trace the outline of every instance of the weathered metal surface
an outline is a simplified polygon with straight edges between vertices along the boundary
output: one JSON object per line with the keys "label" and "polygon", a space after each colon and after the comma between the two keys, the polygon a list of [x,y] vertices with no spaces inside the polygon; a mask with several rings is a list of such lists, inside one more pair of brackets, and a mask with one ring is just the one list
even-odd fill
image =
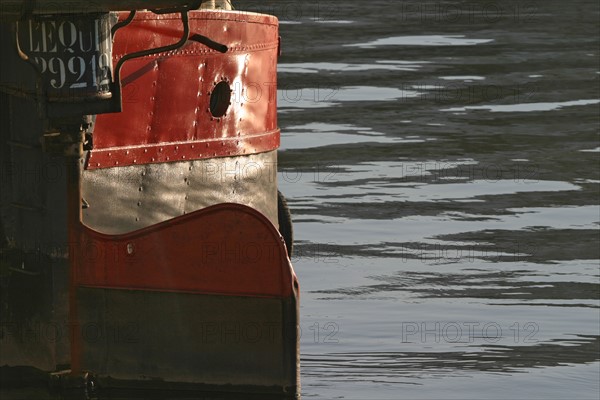
{"label": "weathered metal surface", "polygon": [[[0,91],[18,97],[27,99],[36,105],[35,113],[38,119],[48,118],[55,119],[69,117],[79,118],[83,115],[118,111],[120,104],[114,101],[113,96],[111,53],[110,16],[106,14],[87,14],[83,17],[64,15],[38,16],[16,22],[0,23],[0,38],[2,53],[2,68],[0,68]],[[44,131],[36,131],[40,136]]]}
{"label": "weathered metal surface", "polygon": [[109,13],[100,14],[39,16],[21,21],[18,25],[18,36],[21,51],[37,64],[46,84],[46,93],[49,98],[61,101],[89,101],[91,97],[109,96],[112,82],[111,22]]}
{"label": "weathered metal surface", "polygon": [[142,387],[146,384],[185,383],[197,383],[208,386],[225,386],[246,387],[242,390],[282,393],[293,393],[297,392],[296,367],[292,360],[286,360],[286,355],[296,354],[296,324],[283,319],[284,315],[296,315],[296,306],[294,298],[282,299],[232,296],[204,295],[184,293],[86,288],[78,290],[79,312],[86,317],[81,320],[81,365],[84,370],[92,371],[99,386],[108,377],[128,382],[129,387]]}
{"label": "weathered metal surface", "polygon": [[98,231],[109,234],[125,233],[148,226],[219,203],[232,202],[245,204],[259,210],[277,227],[277,152],[273,151],[240,157],[227,157],[212,159],[131,166],[83,171],[82,184],[82,194],[88,205],[83,211],[83,223]]}
{"label": "weathered metal surface", "polygon": [[[14,266],[23,270],[2,278],[2,288],[8,285],[10,314],[2,313],[3,323],[20,322],[26,331],[39,322],[69,333],[71,346],[65,346],[66,335],[36,343],[14,335],[3,341],[0,362],[7,365],[27,365],[50,371],[69,361],[74,376],[90,370],[103,383],[123,382],[125,387],[136,386],[141,381],[154,385],[158,382],[249,388],[261,392],[295,394],[299,393],[298,316],[298,284],[277,229],[276,152],[280,140],[276,120],[275,83],[278,40],[276,18],[249,13],[199,11],[191,14],[192,34],[203,35],[228,47],[225,57],[203,44],[191,41],[180,51],[135,59],[123,65],[125,113],[97,118],[94,146],[83,172],[79,164],[57,159],[53,170],[47,164],[55,158],[43,153],[38,141],[44,129],[32,98],[38,92],[32,84],[33,68],[24,68],[15,57],[8,61],[9,73],[0,72],[0,88],[14,96],[2,108],[3,115],[11,115],[11,126],[1,127],[3,143],[10,143],[10,150],[2,150],[2,224],[17,250],[38,251],[39,261],[18,255]],[[182,35],[178,17],[141,13],[132,24],[117,33],[115,62],[125,54],[171,43]],[[28,301],[29,292],[21,289],[30,284],[42,287],[35,301]],[[2,38],[2,50],[15,48],[10,36]],[[208,152],[191,146],[209,144],[218,148]],[[112,340],[115,327],[126,343]],[[81,192],[89,207],[81,214]],[[224,330],[212,335],[213,322]],[[127,337],[129,327],[140,336]],[[43,175],[55,171],[59,174],[49,179]],[[70,273],[69,293],[64,282]],[[31,310],[18,308],[31,303]],[[44,182],[31,182],[41,176]]]}
{"label": "weathered metal surface", "polygon": [[[90,152],[86,165],[88,170],[140,164],[161,163],[188,160],[197,160],[228,156],[241,156],[274,150],[280,146],[280,131],[278,129],[273,131],[249,135],[188,141],[184,142],[164,143],[136,146],[115,147],[103,149],[95,149]],[[101,134],[96,133],[96,138]]]}
{"label": "weathered metal surface", "polygon": [[238,204],[227,203],[214,206],[182,216],[133,232],[121,235],[107,235],[82,227],[77,249],[77,267],[74,285],[156,290],[169,290],[236,295],[279,296],[289,296],[294,278],[281,237],[274,226],[257,210]]}
{"label": "weathered metal surface", "polygon": [[[35,118],[35,105],[27,100],[10,96],[1,96],[0,106],[12,117],[0,126],[1,148],[0,156],[1,198],[1,212],[4,231],[9,240],[27,251],[40,251],[46,254],[62,256],[66,253],[66,184],[65,180],[66,174],[63,158],[43,153],[40,143],[41,121]],[[9,144],[13,140],[21,145]]]}
{"label": "weathered metal surface", "polygon": [[[37,74],[35,69],[32,65],[25,62],[19,57],[15,39],[16,23],[3,23],[0,23],[0,49],[2,56],[2,66],[0,69],[0,92],[5,93],[17,98],[28,99],[31,104],[27,104],[24,108],[20,109],[16,107],[17,112],[22,113],[20,117],[32,119],[24,123],[36,123],[39,129],[28,131],[24,137],[37,137],[42,134],[42,124],[39,120],[40,115],[33,99],[39,94],[40,90],[38,83]],[[19,115],[16,115],[6,120],[14,124],[21,124]],[[13,140],[20,141],[26,140],[16,136]],[[8,107],[8,99],[3,105]],[[4,128],[8,129],[7,124],[3,124]]]}
{"label": "weathered metal surface", "polygon": [[[278,36],[277,18],[266,15],[227,11],[203,11],[190,12],[190,29],[228,47],[227,54],[222,54],[200,43],[189,41],[181,50],[131,60],[123,65],[122,74],[123,112],[98,116],[94,133],[94,147],[85,166],[89,169],[190,159],[198,159],[247,154],[275,150],[279,144],[276,109],[276,71]],[[115,63],[127,53],[166,45],[177,41],[182,31],[181,22],[176,14],[158,15],[148,12],[138,12],[132,23],[117,32],[113,52]],[[219,102],[225,102],[224,113],[218,112]]]}
{"label": "weathered metal surface", "polygon": [[[126,380],[150,379],[220,385],[227,384],[254,385],[279,390],[296,390],[298,386],[298,357],[297,314],[298,284],[279,233],[263,215],[254,209],[238,204],[221,204],[124,235],[104,235],[81,226],[78,250],[74,255],[72,286],[77,289],[75,301],[78,306],[72,315],[71,323],[81,335],[72,336],[72,368],[75,374],[85,369],[102,376]],[[211,322],[248,328],[272,326],[277,331],[271,340],[256,342],[252,340],[226,345],[227,332],[210,346],[200,340]],[[129,321],[129,329],[139,328],[138,343],[114,343],[109,335],[91,342],[85,334],[85,326],[105,332]]]}
{"label": "weathered metal surface", "polygon": [[[0,366],[29,366],[45,371],[54,371],[60,365],[67,365],[70,361],[70,334],[68,312],[68,263],[66,259],[54,258],[41,253],[28,253],[20,251],[9,252],[5,250],[2,255],[2,263],[13,263],[14,269],[4,271],[0,279],[0,301],[2,309],[0,320]],[[19,271],[21,260],[26,263],[27,269]],[[1,267],[6,268],[6,264]]]}
{"label": "weathered metal surface", "polygon": [[54,370],[56,366],[69,363],[68,294],[68,245],[66,223],[66,189],[64,161],[60,158],[43,153],[39,140],[42,124],[36,117],[35,103],[22,98],[0,94],[0,199],[0,220],[2,235],[0,242],[0,366],[30,366],[45,370]]}

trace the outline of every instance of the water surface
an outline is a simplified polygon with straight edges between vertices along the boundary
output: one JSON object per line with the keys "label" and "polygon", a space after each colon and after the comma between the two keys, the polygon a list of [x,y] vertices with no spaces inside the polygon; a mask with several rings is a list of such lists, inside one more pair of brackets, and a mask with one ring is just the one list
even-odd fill
{"label": "water surface", "polygon": [[594,1],[473,3],[468,1],[419,2],[415,1],[348,1],[331,4],[278,5],[274,2],[264,3],[288,23],[281,25],[283,52],[279,72],[279,122],[283,132],[280,156],[280,185],[294,213],[296,244],[295,267],[301,281],[302,381],[304,398],[385,399],[596,399],[600,395],[599,206],[599,5]]}

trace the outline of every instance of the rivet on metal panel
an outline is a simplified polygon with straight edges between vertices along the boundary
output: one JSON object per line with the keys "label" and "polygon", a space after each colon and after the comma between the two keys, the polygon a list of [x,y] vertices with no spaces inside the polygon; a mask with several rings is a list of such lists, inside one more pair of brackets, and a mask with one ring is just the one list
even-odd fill
{"label": "rivet on metal panel", "polygon": [[159,148],[159,152],[163,152],[163,148],[161,148],[163,147]]}
{"label": "rivet on metal panel", "polygon": [[148,151],[148,149],[144,149],[144,153],[147,153]]}
{"label": "rivet on metal panel", "polygon": [[135,159],[133,159],[133,163],[136,164],[137,162],[137,160]]}

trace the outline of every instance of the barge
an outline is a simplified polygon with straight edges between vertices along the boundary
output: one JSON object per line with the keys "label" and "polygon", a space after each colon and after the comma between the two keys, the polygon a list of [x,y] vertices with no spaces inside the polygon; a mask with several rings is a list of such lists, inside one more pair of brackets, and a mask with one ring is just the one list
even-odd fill
{"label": "barge", "polygon": [[277,187],[277,150],[281,136],[277,124],[276,77],[280,43],[276,17],[228,9],[228,3],[174,0],[24,1],[3,0],[0,15],[0,74],[1,256],[0,361],[4,386],[10,385],[24,368],[40,372],[59,388],[184,390],[299,396],[298,282],[290,260],[292,243],[290,214]]}

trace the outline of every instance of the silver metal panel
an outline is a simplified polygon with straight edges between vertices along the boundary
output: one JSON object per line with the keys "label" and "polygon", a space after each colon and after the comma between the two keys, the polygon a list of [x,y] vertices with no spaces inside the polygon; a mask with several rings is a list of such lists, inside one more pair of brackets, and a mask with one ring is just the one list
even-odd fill
{"label": "silver metal panel", "polygon": [[274,151],[246,156],[218,158],[202,160],[110,168],[84,171],[82,179],[82,194],[89,206],[83,213],[83,220],[86,225],[98,231],[109,234],[125,233],[165,221],[172,218],[216,204],[228,202],[238,203],[250,206],[261,212],[277,227],[277,152]]}

